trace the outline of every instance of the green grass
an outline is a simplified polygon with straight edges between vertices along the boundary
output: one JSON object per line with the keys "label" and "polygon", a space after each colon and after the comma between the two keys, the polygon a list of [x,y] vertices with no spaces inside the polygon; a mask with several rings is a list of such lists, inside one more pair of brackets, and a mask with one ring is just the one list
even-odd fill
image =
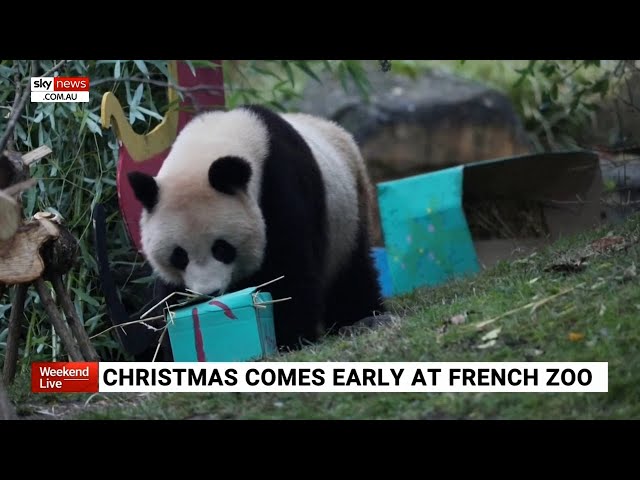
{"label": "green grass", "polygon": [[[334,393],[314,394],[166,394],[73,396],[39,396],[28,393],[28,380],[21,380],[10,390],[21,414],[35,414],[37,410],[58,408],[67,418],[90,419],[176,419],[193,418],[248,419],[617,419],[640,418],[640,370],[634,367],[640,362],[640,280],[633,268],[640,263],[640,215],[617,227],[604,229],[561,241],[537,254],[512,263],[502,263],[478,276],[434,289],[425,289],[393,301],[391,307],[401,318],[399,322],[349,338],[330,337],[320,344],[281,357],[283,361],[596,361],[609,362],[609,393],[461,394],[379,394]],[[590,253],[585,269],[576,273],[549,272],[547,267],[565,259],[578,258]],[[624,237],[625,248],[597,253],[588,245],[608,234]],[[484,333],[499,327],[500,332],[493,347],[479,349]],[[466,323],[452,325],[449,318],[467,313]],[[497,317],[492,324],[479,330],[476,323]],[[537,308],[518,308],[537,301]],[[551,297],[567,289],[563,295]],[[76,408],[67,407],[75,402]]]}

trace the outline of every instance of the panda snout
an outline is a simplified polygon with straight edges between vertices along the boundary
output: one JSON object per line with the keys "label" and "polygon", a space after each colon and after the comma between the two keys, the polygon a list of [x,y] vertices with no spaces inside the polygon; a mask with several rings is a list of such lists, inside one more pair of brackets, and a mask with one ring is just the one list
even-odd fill
{"label": "panda snout", "polygon": [[216,289],[216,290],[208,294],[210,296],[217,297],[221,295],[221,291],[220,289]]}

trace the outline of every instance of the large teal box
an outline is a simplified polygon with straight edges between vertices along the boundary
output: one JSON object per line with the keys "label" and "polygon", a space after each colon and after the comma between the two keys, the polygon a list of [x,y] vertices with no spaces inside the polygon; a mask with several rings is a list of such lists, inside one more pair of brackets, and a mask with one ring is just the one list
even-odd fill
{"label": "large teal box", "polygon": [[[440,285],[453,279],[475,274],[499,261],[529,252],[562,236],[575,233],[598,224],[600,220],[600,197],[602,182],[598,155],[592,152],[576,151],[544,153],[491,160],[459,166],[377,184],[378,200],[385,252],[378,252],[378,260],[383,262],[386,255],[389,286],[387,296],[403,294],[420,287]],[[474,236],[469,226],[468,213],[476,206],[488,201],[497,202],[520,201],[536,202],[548,232],[547,236],[519,236],[494,238]]]}
{"label": "large teal box", "polygon": [[257,360],[277,352],[274,323],[272,300],[271,294],[252,287],[206,301],[173,310],[173,320],[167,314],[168,332],[175,362],[228,362]]}

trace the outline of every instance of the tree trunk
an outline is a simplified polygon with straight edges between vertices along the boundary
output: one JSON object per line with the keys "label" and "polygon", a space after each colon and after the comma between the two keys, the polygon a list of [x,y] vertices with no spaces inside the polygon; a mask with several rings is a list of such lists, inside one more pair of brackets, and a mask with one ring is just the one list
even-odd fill
{"label": "tree trunk", "polygon": [[4,384],[0,378],[0,420],[11,420],[16,419],[16,415],[15,410],[10,400]]}

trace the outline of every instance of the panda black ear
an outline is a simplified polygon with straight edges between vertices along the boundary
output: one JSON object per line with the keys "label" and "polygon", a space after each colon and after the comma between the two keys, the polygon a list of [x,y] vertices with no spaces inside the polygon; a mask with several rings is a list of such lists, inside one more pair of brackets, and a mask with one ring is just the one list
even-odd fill
{"label": "panda black ear", "polygon": [[158,195],[159,191],[158,186],[154,178],[151,176],[142,172],[130,172],[128,175],[128,179],[130,184],[137,199],[141,202],[145,209],[149,212],[154,208],[158,201]]}
{"label": "panda black ear", "polygon": [[226,156],[217,159],[211,165],[208,173],[210,185],[215,189],[223,193],[229,194],[233,194],[239,191],[246,191],[248,183],[252,173],[251,165],[243,158],[232,156]]}

